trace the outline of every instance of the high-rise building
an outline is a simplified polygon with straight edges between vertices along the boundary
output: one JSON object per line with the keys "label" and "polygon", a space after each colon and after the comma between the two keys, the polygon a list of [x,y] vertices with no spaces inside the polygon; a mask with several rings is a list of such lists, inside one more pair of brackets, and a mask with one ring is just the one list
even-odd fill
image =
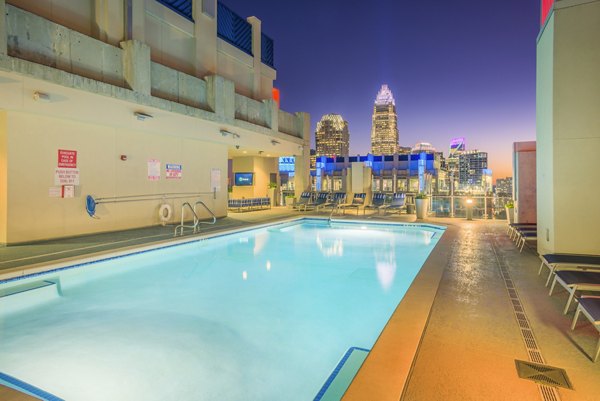
{"label": "high-rise building", "polygon": [[458,173],[459,189],[463,191],[469,191],[473,192],[481,190],[486,184],[485,180],[487,179],[488,173],[488,156],[487,152],[481,152],[476,150],[460,152],[458,164]]}
{"label": "high-rise building", "polygon": [[317,124],[315,135],[316,151],[316,156],[349,156],[349,138],[348,123],[343,119],[341,115],[335,114],[325,114]]}
{"label": "high-rise building", "polygon": [[496,184],[495,191],[497,196],[510,197],[512,197],[513,191],[513,178],[511,177],[507,177],[505,178],[499,178],[496,180]]}
{"label": "high-rise building", "polygon": [[372,119],[371,144],[371,153],[375,155],[388,155],[397,153],[399,141],[398,139],[397,118],[394,96],[388,86],[384,84],[379,91],[375,100]]}

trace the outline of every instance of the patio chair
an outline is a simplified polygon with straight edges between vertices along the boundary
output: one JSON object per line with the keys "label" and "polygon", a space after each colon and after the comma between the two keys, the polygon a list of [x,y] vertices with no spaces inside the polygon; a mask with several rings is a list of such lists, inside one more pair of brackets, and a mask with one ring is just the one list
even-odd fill
{"label": "patio chair", "polygon": [[381,206],[385,205],[386,198],[386,194],[384,193],[375,193],[373,195],[371,204],[369,205],[364,206],[363,210],[363,214],[365,214],[367,209],[373,209],[379,211]]}
{"label": "patio chair", "polygon": [[537,240],[537,228],[535,231],[525,230],[519,230],[518,232],[517,243],[517,247],[520,248],[521,253],[523,249],[525,244],[528,240],[534,241],[532,240]]}
{"label": "patio chair", "polygon": [[404,193],[394,193],[390,204],[381,206],[380,209],[384,211],[385,215],[388,211],[392,212],[393,211],[397,211],[399,214],[402,210],[406,210],[406,205],[405,203],[406,197]]}
{"label": "patio chair", "polygon": [[512,240],[516,242],[519,237],[519,233],[524,232],[537,232],[537,225],[528,225],[526,226],[518,226],[512,227],[509,236]]}
{"label": "patio chair", "polygon": [[512,239],[512,235],[516,229],[517,228],[536,227],[538,223],[508,223],[507,233]]}
{"label": "patio chair", "polygon": [[543,255],[540,255],[541,263],[538,273],[540,276],[544,266],[549,269],[549,274],[545,285],[548,286],[552,278],[554,272],[560,270],[577,270],[596,269],[600,269],[600,255],[561,254],[547,254]]}
{"label": "patio chair", "polygon": [[358,215],[359,211],[359,207],[364,206],[366,195],[366,193],[356,193],[353,197],[352,203],[347,203],[339,205],[338,207],[342,209],[342,210],[345,215],[345,210],[348,208],[356,208],[356,214]]}
{"label": "patio chair", "polygon": [[[571,326],[571,330],[574,330],[580,313],[583,313],[597,330],[600,332],[600,297],[596,296],[583,296],[579,298],[579,303]],[[593,362],[597,361],[600,355],[600,338],[599,340],[596,349],[595,353],[592,358]]]}
{"label": "patio chair", "polygon": [[309,203],[305,204],[303,208],[302,208],[304,211],[316,209],[328,202],[329,197],[329,193],[325,192],[322,192],[318,193],[314,201],[314,203]]}
{"label": "patio chair", "polygon": [[317,206],[316,206],[315,210],[319,212],[319,209],[323,209],[331,207],[332,209],[336,208],[341,204],[345,203],[347,195],[346,193],[342,192],[338,192],[334,193],[330,200],[324,203]]}
{"label": "patio chair", "polygon": [[600,272],[596,271],[576,271],[563,270],[555,272],[554,279],[548,295],[551,296],[556,284],[559,284],[566,289],[569,295],[563,314],[567,313],[570,305],[575,295],[576,291],[587,291],[600,292]]}
{"label": "patio chair", "polygon": [[312,193],[310,192],[302,192],[298,201],[293,207],[293,209],[298,209],[302,208],[307,204],[309,203],[312,197]]}

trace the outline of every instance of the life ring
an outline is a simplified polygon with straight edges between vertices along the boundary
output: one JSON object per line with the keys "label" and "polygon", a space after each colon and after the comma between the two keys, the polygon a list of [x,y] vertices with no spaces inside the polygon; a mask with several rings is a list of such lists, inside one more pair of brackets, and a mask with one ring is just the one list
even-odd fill
{"label": "life ring", "polygon": [[164,223],[168,222],[171,219],[172,215],[172,209],[170,205],[168,204],[162,204],[159,209],[158,213],[159,215],[159,219]]}

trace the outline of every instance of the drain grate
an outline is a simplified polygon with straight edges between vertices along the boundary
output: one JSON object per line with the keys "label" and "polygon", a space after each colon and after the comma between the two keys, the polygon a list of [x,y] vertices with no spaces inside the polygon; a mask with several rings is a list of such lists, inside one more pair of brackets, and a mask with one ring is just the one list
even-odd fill
{"label": "drain grate", "polygon": [[527,361],[515,360],[517,371],[520,378],[531,380],[539,384],[554,387],[561,387],[569,389],[573,388],[564,369],[558,368],[543,364],[535,363]]}

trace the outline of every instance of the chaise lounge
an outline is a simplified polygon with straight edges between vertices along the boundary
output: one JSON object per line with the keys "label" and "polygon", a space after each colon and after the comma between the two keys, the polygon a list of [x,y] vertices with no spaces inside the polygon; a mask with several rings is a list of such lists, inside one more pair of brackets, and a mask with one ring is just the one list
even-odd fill
{"label": "chaise lounge", "polygon": [[590,255],[568,254],[547,254],[543,255],[540,255],[541,263],[538,273],[540,276],[544,266],[546,266],[549,270],[549,274],[546,283],[546,287],[549,284],[555,271],[562,270],[577,270],[596,269],[600,269],[600,255]]}
{"label": "chaise lounge", "polygon": [[566,289],[570,294],[563,312],[563,315],[567,313],[570,305],[575,295],[576,291],[589,291],[600,292],[600,272],[594,271],[578,271],[562,270],[560,271],[556,271],[552,285],[548,294],[551,296],[557,283]]}
{"label": "chaise lounge", "polygon": [[[579,303],[571,326],[571,330],[574,330],[580,313],[583,313],[600,333],[600,297],[594,296],[583,296],[579,298]],[[600,355],[600,338],[594,355],[592,358],[593,362],[597,361]]]}

